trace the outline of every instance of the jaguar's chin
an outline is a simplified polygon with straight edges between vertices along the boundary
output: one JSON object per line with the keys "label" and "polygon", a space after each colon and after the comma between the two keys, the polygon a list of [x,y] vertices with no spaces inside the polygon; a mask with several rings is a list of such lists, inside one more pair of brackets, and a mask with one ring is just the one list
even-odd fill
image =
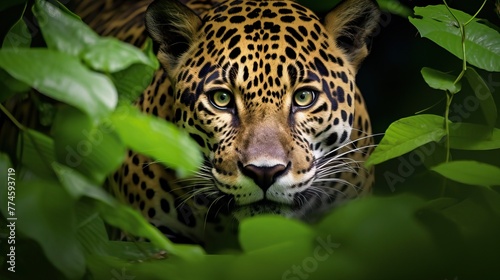
{"label": "jaguar's chin", "polygon": [[278,203],[267,200],[261,200],[261,201],[254,203],[237,207],[232,211],[232,214],[235,219],[239,221],[243,220],[247,218],[259,215],[271,214],[283,216],[288,217],[293,217],[295,212],[293,206]]}

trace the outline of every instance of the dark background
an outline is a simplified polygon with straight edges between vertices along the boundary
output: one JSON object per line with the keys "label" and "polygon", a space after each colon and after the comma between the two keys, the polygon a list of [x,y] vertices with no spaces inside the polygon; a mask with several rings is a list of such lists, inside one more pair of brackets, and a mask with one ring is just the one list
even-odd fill
{"label": "dark background", "polygon": [[[407,19],[396,15],[384,13],[380,33],[372,39],[371,52],[358,73],[358,84],[365,97],[372,120],[373,133],[383,133],[392,122],[404,117],[411,116],[420,111],[437,104],[436,106],[425,112],[444,116],[445,108],[445,92],[429,88],[420,74],[422,67],[430,67],[457,76],[462,68],[462,61],[426,38],[421,38],[416,29]],[[392,160],[376,167],[376,184],[374,190],[376,194],[389,194],[395,192],[410,191],[431,196],[439,195],[440,189],[430,185],[440,181],[422,165],[417,167],[415,171],[408,178],[404,176],[405,182],[393,188],[388,186],[386,176],[388,172],[399,175],[398,168],[404,168],[400,160]],[[500,151],[473,152],[452,151],[452,159],[471,159],[487,162],[496,166],[500,166]],[[478,70],[479,74],[484,78],[490,87],[498,108],[500,108],[500,74]],[[484,1],[478,0],[451,0],[447,2],[450,7],[461,10],[471,15],[475,14]],[[489,0],[478,17],[500,26],[499,16],[495,13],[495,5],[497,1]],[[459,104],[464,104],[464,99],[474,94],[463,78],[463,90],[455,96],[454,101]],[[399,1],[408,7],[444,4],[440,0],[432,1]],[[485,123],[480,109],[472,112],[471,117],[462,121],[466,122]],[[457,113],[451,111],[450,116]]]}
{"label": "dark background", "polygon": [[[405,18],[395,15],[384,13],[382,18],[380,34],[374,37],[370,54],[359,71],[358,82],[366,98],[372,118],[374,128],[374,132],[383,132],[389,125],[393,121],[429,107],[444,97],[442,92],[429,89],[421,77],[420,71],[422,67],[431,67],[458,76],[462,66],[461,61],[453,55],[438,46],[426,38],[421,38],[414,26]],[[452,0],[447,3],[452,8],[461,10],[469,14],[474,14],[484,1],[477,0],[457,1]],[[495,1],[489,0],[478,17],[485,19],[498,26],[500,22],[495,12]],[[430,1],[399,1],[404,5],[410,7],[443,4],[443,1],[438,0]],[[497,84],[492,95],[497,96],[500,91],[500,76],[495,74]],[[440,113],[444,112],[444,104],[438,108]],[[434,114],[437,110],[431,110]]]}

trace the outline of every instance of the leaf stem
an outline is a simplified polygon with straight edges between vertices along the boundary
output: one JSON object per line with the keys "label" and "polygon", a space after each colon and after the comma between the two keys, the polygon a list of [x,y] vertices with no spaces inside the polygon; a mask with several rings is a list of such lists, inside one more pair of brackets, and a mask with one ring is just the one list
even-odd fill
{"label": "leaf stem", "polygon": [[426,108],[419,111],[415,112],[415,115],[417,115],[425,112],[435,107],[441,103],[445,98],[444,97],[439,100],[439,101],[432,105]]}
{"label": "leaf stem", "polygon": [[462,66],[462,70],[457,78],[454,82],[454,84],[457,84],[463,77],[467,69],[466,51],[465,40],[466,40],[465,33],[465,25],[463,25],[459,23],[460,25],[460,29],[462,40],[461,38],[462,48],[463,59],[462,62],[463,62]]}
{"label": "leaf stem", "polygon": [[445,5],[445,6],[449,12],[453,17],[458,24],[461,25],[459,20],[458,19],[451,10],[446,1],[447,0],[443,0],[443,1]]}
{"label": "leaf stem", "polygon": [[[463,57],[462,62],[462,69],[460,73],[454,82],[456,84],[461,81],[467,70],[466,45],[466,26],[473,21],[484,7],[487,0],[485,0],[477,12],[466,22],[462,24],[457,17],[450,8],[445,0],[443,0],[445,7],[455,20],[458,27],[460,31],[462,48],[462,53]],[[449,162],[451,157],[450,136],[450,119],[449,121],[450,108],[453,100],[454,94],[447,90],[446,95],[447,100],[445,112],[445,123],[446,141],[445,145],[446,151],[446,157],[445,162]],[[447,180],[446,178],[443,178],[443,184],[441,190],[441,196],[444,196],[446,190]]]}
{"label": "leaf stem", "polygon": [[[445,144],[446,154],[445,162],[447,163],[449,162],[451,157],[450,136],[450,123],[449,118],[451,103],[452,103],[454,94],[448,91],[446,91],[446,96],[447,102],[446,100],[445,120],[445,124],[446,140]],[[443,177],[443,182],[440,193],[440,196],[443,197],[445,193],[447,184],[447,179]]]}
{"label": "leaf stem", "polygon": [[11,113],[11,112],[0,103],[0,109],[12,122],[17,128],[23,131],[27,130],[26,129],[26,127],[19,122]]}
{"label": "leaf stem", "polygon": [[[465,41],[466,40],[465,33],[465,25],[469,23],[474,17],[471,18],[466,24],[462,24],[452,11],[445,0],[443,0],[445,6],[449,12],[455,20],[459,28],[461,37],[462,50],[463,60],[462,70],[457,78],[454,82],[454,84],[457,84],[463,77],[467,68],[466,52]],[[484,2],[483,5],[484,7]]]}
{"label": "leaf stem", "polygon": [[484,7],[487,1],[488,0],[485,0],[481,6],[478,10],[467,22],[462,25],[466,26],[467,25],[475,19],[482,10]]}
{"label": "leaf stem", "polygon": [[446,91],[446,96],[447,100],[445,114],[445,124],[446,138],[446,142],[445,146],[446,150],[446,157],[445,161],[449,163],[450,157],[450,134],[449,117],[451,104],[453,99],[453,95],[450,91]]}
{"label": "leaf stem", "polygon": [[484,1],[481,6],[471,18],[466,22],[462,24],[455,15],[449,7],[446,1],[447,0],[443,0],[445,6],[451,15],[452,15],[459,27],[461,35],[462,50],[463,58],[463,63],[462,70],[457,78],[454,83],[455,84],[459,82],[463,77],[467,69],[466,49],[465,42],[466,40],[465,27],[475,19],[482,10],[486,4],[487,0],[484,0]]}

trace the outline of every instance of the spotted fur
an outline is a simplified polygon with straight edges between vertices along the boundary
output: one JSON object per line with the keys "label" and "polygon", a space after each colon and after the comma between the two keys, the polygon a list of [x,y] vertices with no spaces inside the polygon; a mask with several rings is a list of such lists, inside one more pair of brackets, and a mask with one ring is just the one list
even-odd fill
{"label": "spotted fur", "polygon": [[204,243],[235,225],[235,221],[259,214],[272,213],[310,221],[340,203],[367,193],[373,181],[372,171],[363,168],[363,163],[372,148],[370,121],[363,99],[354,80],[360,63],[368,53],[366,39],[376,26],[379,9],[369,0],[346,0],[333,10],[320,18],[308,9],[292,1],[188,1],[185,5],[176,1],[158,0],[148,6],[150,1],[98,1],[83,4],[77,9],[84,19],[103,35],[111,35],[140,46],[148,33],[155,42],[162,67],[136,104],[142,111],[172,122],[191,135],[203,152],[206,161],[197,174],[190,178],[179,180],[172,171],[151,159],[130,151],[124,165],[112,176],[115,194],[137,209],[164,233],[180,242]]}

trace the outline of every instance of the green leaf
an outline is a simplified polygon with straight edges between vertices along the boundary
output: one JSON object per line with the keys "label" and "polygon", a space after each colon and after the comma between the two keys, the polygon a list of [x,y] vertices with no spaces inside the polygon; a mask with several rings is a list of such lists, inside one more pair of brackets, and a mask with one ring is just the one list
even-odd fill
{"label": "green leaf", "polygon": [[[441,211],[445,216],[460,226],[460,230],[462,235],[470,237],[471,236],[483,236],[492,229],[492,225],[498,225],[498,217],[493,216],[486,205],[489,202],[482,200],[475,198],[480,195],[467,197],[456,204]],[[478,246],[478,240],[474,239],[474,247]],[[496,230],[489,234],[494,234],[493,232],[499,232]],[[490,191],[489,196],[494,192]]]}
{"label": "green leaf", "polygon": [[177,245],[168,240],[157,228],[152,225],[137,211],[125,205],[118,203],[112,206],[104,203],[99,203],[99,208],[102,218],[111,225],[121,229],[126,232],[135,236],[142,237],[149,239],[152,244],[166,251],[171,256],[177,256],[184,259],[196,259],[204,254],[203,248],[196,246],[191,246],[190,250],[183,249],[183,246]]}
{"label": "green leaf", "polygon": [[173,124],[149,115],[142,114],[134,108],[127,106],[123,106],[113,113],[111,120],[116,130],[123,140],[132,150],[151,157],[171,168],[176,169],[177,173],[180,177],[186,176],[197,169],[202,161],[202,156],[197,145],[186,132],[180,130]]}
{"label": "green leaf", "polygon": [[119,258],[123,260],[132,261],[144,260],[150,256],[164,252],[163,249],[160,249],[149,242],[144,242],[136,241],[132,242],[124,241],[109,241],[107,247],[108,245],[108,255],[113,256]]}
{"label": "green leaf", "polygon": [[20,135],[18,147],[19,147],[18,155],[20,155],[20,163],[41,178],[50,179],[55,179],[55,174],[50,167],[53,162],[55,162],[54,145],[54,141],[49,137],[35,130],[28,129]]}
{"label": "green leaf", "polygon": [[409,8],[405,6],[400,2],[396,0],[379,0],[377,1],[381,10],[389,12],[406,18],[412,15],[412,10]]}
{"label": "green leaf", "polygon": [[367,161],[366,166],[377,164],[402,155],[430,142],[436,142],[446,135],[446,132],[444,128],[444,118],[439,116],[424,114],[401,119],[395,122],[390,125],[380,143]]}
{"label": "green leaf", "polygon": [[61,10],[47,1],[41,0],[37,0],[33,8],[33,12],[37,18],[46,43],[49,48],[57,50],[73,56],[78,56],[86,47],[94,44],[98,41],[99,37],[92,29],[80,20],[69,14]]}
{"label": "green leaf", "polygon": [[81,279],[85,271],[85,261],[83,253],[76,237],[76,219],[74,211],[74,201],[64,189],[56,181],[20,181],[18,184],[16,202],[16,208],[18,220],[16,225],[19,232],[35,240],[42,247],[45,254],[52,264],[62,272],[67,278],[74,279]]}
{"label": "green leaf", "polygon": [[[13,25],[9,31],[5,36],[3,41],[2,48],[30,47],[31,41],[31,34],[24,20],[23,21],[24,11],[23,12],[20,19]],[[24,9],[26,9],[26,5],[25,7]]]}
{"label": "green leaf", "polygon": [[[453,54],[463,60],[462,42],[462,38],[459,26],[455,19],[450,13],[444,5],[435,5],[437,6],[417,7],[414,9],[416,17],[410,17],[409,20],[418,30],[422,37],[426,37]],[[500,39],[500,33],[493,29],[483,24],[479,23],[477,19],[473,19],[465,28],[465,46],[467,62],[477,67],[490,71],[500,71]],[[453,13],[459,20],[460,24],[464,24],[473,17],[459,10],[451,9]]]}
{"label": "green leaf", "polygon": [[141,64],[134,64],[126,69],[111,74],[110,76],[117,89],[119,97],[119,102],[123,104],[130,104],[136,100],[150,84],[154,75],[155,75],[156,70],[148,66]]}
{"label": "green leaf", "polygon": [[[313,239],[314,235],[314,231],[309,227],[298,221],[291,220],[280,216],[259,216],[243,220],[240,226],[240,232],[239,237],[241,246],[245,252],[250,252],[284,243],[291,243],[298,242],[298,240],[308,241]],[[272,227],[272,231],[268,230]]]}
{"label": "green leaf", "polygon": [[461,83],[454,84],[456,78],[451,75],[442,72],[428,67],[423,67],[421,73],[426,83],[432,88],[447,91],[454,94],[461,90]]}
{"label": "green leaf", "polygon": [[102,183],[108,175],[118,168],[123,161],[126,154],[126,150],[125,145],[108,123],[101,124],[97,126],[93,125],[92,120],[86,115],[73,107],[67,106],[61,106],[56,115],[52,129],[55,145],[55,151],[58,161],[76,169],[98,184]]}
{"label": "green leaf", "polygon": [[492,131],[491,127],[476,124],[466,123],[455,123],[450,126],[450,148],[454,149],[467,150],[487,150],[500,149],[500,129],[494,128]]}
{"label": "green leaf", "polygon": [[499,219],[500,217],[500,193],[491,188],[479,188],[481,200],[480,205],[485,206],[491,210]]}
{"label": "green leaf", "polygon": [[59,101],[64,102],[77,108],[88,114],[95,120],[107,116],[117,104],[117,93],[111,81],[104,75],[90,71],[80,63],[78,59],[69,55],[46,49],[26,49],[22,48],[16,49],[9,48],[5,49],[0,49],[0,68],[4,69],[14,78],[27,84],[36,89],[45,95]]}
{"label": "green leaf", "polygon": [[132,65],[133,64],[143,64],[151,68],[156,69],[158,64],[156,60],[150,60],[148,56],[140,51],[138,48],[120,41],[115,38],[101,38],[95,43],[84,50],[81,55],[82,60],[93,69],[107,73],[111,73],[123,70]]}
{"label": "green leaf", "polygon": [[430,169],[451,180],[465,184],[483,186],[487,187],[500,185],[500,168],[496,166],[474,161],[453,161],[441,164]]}
{"label": "green leaf", "polygon": [[109,245],[108,235],[103,221],[100,217],[94,202],[90,200],[81,200],[77,202],[76,210],[77,220],[77,236],[78,240],[85,252],[86,256],[93,255],[108,255],[108,243]]}
{"label": "green leaf", "polygon": [[158,69],[160,65],[158,60],[157,57],[156,53],[155,53],[153,48],[154,46],[153,42],[151,38],[147,38],[142,47],[143,52],[148,58],[152,64],[151,66],[156,69]]}
{"label": "green leaf", "polygon": [[458,199],[447,197],[439,197],[441,198],[434,199],[427,202],[427,208],[430,209],[438,211],[442,210],[457,204],[459,201]]}
{"label": "green leaf", "polygon": [[[25,22],[23,19],[25,8],[26,10],[26,4],[19,20],[13,25],[5,36],[3,41],[2,48],[30,47],[31,42],[31,35]],[[0,69],[0,103],[6,100],[16,93],[25,92],[29,91],[30,87],[14,78],[2,69]]]}
{"label": "green leaf", "polygon": [[[16,93],[25,92],[29,91],[31,88],[30,86],[14,78],[10,75],[4,70],[0,68],[0,83],[4,85],[5,86],[1,88],[4,88]],[[0,100],[4,100],[6,99],[4,93],[5,92],[0,92],[1,99]]]}
{"label": "green leaf", "polygon": [[465,75],[478,100],[479,100],[483,113],[487,123],[491,128],[495,127],[497,121],[498,113],[496,106],[495,101],[488,86],[481,76],[472,68],[470,66],[466,71]]}
{"label": "green leaf", "polygon": [[[134,64],[124,70],[113,73],[110,76],[114,83],[118,91],[119,97],[119,102],[123,102],[125,104],[133,103],[143,92],[150,84],[154,75],[163,75],[159,72],[156,73],[156,69],[160,66],[152,48],[152,40],[148,39],[145,44],[143,52],[154,65],[153,68],[143,64]],[[161,77],[157,77],[158,80]]]}
{"label": "green leaf", "polygon": [[[225,261],[229,264],[225,269],[220,263],[218,271],[222,269],[225,271],[226,279],[251,280],[256,279],[302,279],[297,277],[292,273],[286,272],[294,269],[301,269],[301,266],[305,259],[310,258],[314,263],[314,251],[313,249],[315,245],[312,240],[299,239],[294,242],[290,241],[286,243],[280,243],[274,246],[265,248],[245,254],[232,257]],[[321,279],[339,279],[341,278],[328,277],[324,274],[317,273],[311,274],[300,274],[306,276],[308,280]],[[330,265],[330,263],[323,262],[318,267],[322,265]],[[323,250],[319,254],[325,255]]]}
{"label": "green leaf", "polygon": [[52,166],[62,184],[74,200],[78,200],[77,214],[78,218],[78,238],[86,252],[87,255],[93,254],[104,255],[108,255],[108,236],[103,221],[99,215],[99,209],[96,205],[95,201],[80,198],[85,197],[94,199],[112,208],[118,204],[115,198],[114,198],[101,187],[91,182],[81,174],[73,169],[58,163],[53,163]]}
{"label": "green leaf", "polygon": [[64,5],[64,1],[68,1],[69,0],[65,0],[63,1],[57,1],[52,3],[54,3],[56,8],[60,9],[62,12],[79,21],[81,21],[81,17],[78,15],[72,12],[69,8]]}
{"label": "green leaf", "polygon": [[[416,219],[418,211],[426,204],[424,200],[415,196],[404,195],[389,197],[369,197],[356,200],[340,207],[328,215],[315,226],[324,233],[319,237],[323,240],[322,244],[327,244],[330,249],[330,255],[325,264],[318,267],[318,274],[328,275],[330,279],[400,279],[408,273],[408,269],[415,272],[429,269],[429,265],[439,259],[434,248],[435,243],[427,228]],[[386,264],[392,267],[387,270],[381,270]],[[402,247],[405,252],[412,252],[412,254],[401,254]],[[412,274],[412,277],[419,279],[424,278]],[[413,256],[422,256],[417,259]]]}
{"label": "green leaf", "polygon": [[4,102],[5,101],[16,94],[17,93],[24,93],[28,92],[31,88],[30,86],[25,84],[26,83],[21,82],[14,78],[10,75],[4,70],[0,68],[0,102]]}
{"label": "green leaf", "polygon": [[[400,174],[398,175],[402,175],[402,165],[405,165],[405,168],[410,168],[406,170],[412,173],[417,169],[411,169],[418,167],[419,163],[418,159],[412,157],[412,156],[417,157],[417,156],[423,161],[423,165],[428,169],[445,161],[447,157],[447,150],[445,145],[435,144],[437,143],[433,142],[420,147],[409,154],[409,158],[406,160],[411,159],[411,161],[407,161],[401,164],[397,170]],[[410,173],[406,173],[403,175],[409,176]]]}
{"label": "green leaf", "polygon": [[33,10],[40,22],[40,26],[46,42],[49,48],[58,50],[71,55],[80,57],[85,63],[93,69],[101,72],[110,73],[123,70],[133,64],[137,63],[146,65],[152,68],[158,68],[158,63],[156,58],[152,59],[135,47],[131,45],[120,41],[115,38],[101,38],[89,27],[78,18],[68,11],[64,11],[46,1],[37,0]]}
{"label": "green leaf", "polygon": [[[435,249],[435,241],[429,231],[417,218],[418,212],[425,203],[422,199],[406,195],[402,196],[386,198],[369,197],[354,201],[340,207],[314,225],[304,225],[307,231],[313,230],[312,240],[307,232],[305,236],[298,235],[288,243],[279,243],[271,247],[263,246],[259,249],[233,257],[231,264],[225,268],[228,273],[227,279],[295,279],[331,279],[402,279],[410,270],[420,274],[412,278],[425,278],[421,271],[432,271],[432,268],[443,268],[443,262],[436,263],[442,256]],[[267,228],[263,227],[253,233],[274,236],[275,227],[267,223]],[[278,228],[285,238],[294,236],[293,228],[290,229],[291,233],[286,233]],[[416,254],[401,254],[401,247]],[[387,270],[380,268],[390,266]]]}
{"label": "green leaf", "polygon": [[73,169],[61,164],[55,162],[51,165],[61,183],[72,197],[77,200],[84,196],[89,197],[94,199],[105,203],[109,205],[113,205],[117,202],[110,194],[105,191],[99,186],[95,184],[90,181],[84,176]]}
{"label": "green leaf", "polygon": [[155,256],[145,261],[143,257],[139,262],[129,262],[122,259],[112,258],[108,256],[97,256],[88,259],[88,265],[94,279],[109,279],[112,277],[117,280],[122,279],[128,280],[139,279],[184,279],[188,280],[209,279],[231,279],[222,277],[226,274],[224,266],[231,266],[231,257],[220,255],[203,258],[207,261],[202,262],[190,260],[182,260],[175,258],[170,258],[163,260],[154,260]]}

